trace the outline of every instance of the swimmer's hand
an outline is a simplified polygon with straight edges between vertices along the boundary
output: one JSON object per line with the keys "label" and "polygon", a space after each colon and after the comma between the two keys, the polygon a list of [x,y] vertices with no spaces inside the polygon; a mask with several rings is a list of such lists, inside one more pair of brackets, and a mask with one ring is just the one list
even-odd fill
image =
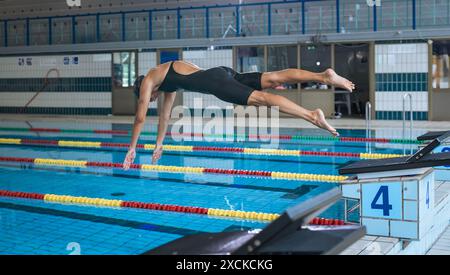
{"label": "swimmer's hand", "polygon": [[161,157],[163,150],[163,146],[161,145],[156,145],[154,151],[153,150],[152,160],[152,164],[156,164],[157,162]]}
{"label": "swimmer's hand", "polygon": [[128,153],[127,154],[123,163],[123,166],[124,170],[128,170],[133,162],[136,156],[136,154],[135,149],[129,149]]}
{"label": "swimmer's hand", "polygon": [[283,85],[279,85],[274,88],[276,90],[286,90],[287,88]]}

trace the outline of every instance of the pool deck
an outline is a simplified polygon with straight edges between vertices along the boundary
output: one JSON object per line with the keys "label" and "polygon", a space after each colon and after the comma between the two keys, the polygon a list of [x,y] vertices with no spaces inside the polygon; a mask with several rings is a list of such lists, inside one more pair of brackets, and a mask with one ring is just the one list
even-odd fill
{"label": "pool deck", "polygon": [[[45,115],[23,114],[0,114],[0,121],[37,121],[62,122],[106,123],[132,124],[134,120],[134,116],[108,116],[64,115]],[[329,121],[334,127],[344,129],[365,129],[366,125],[365,119],[354,119],[343,118],[341,119],[330,119]],[[414,129],[433,130],[437,130],[450,129],[450,121],[414,121]],[[315,126],[301,119],[289,118],[280,118],[280,127],[289,128],[316,128]],[[371,124],[372,129],[385,128],[402,128],[402,120],[391,121],[384,120],[373,120]],[[155,123],[158,121],[156,116],[146,118],[148,122]],[[170,123],[177,121],[172,119]],[[409,123],[408,121],[407,127],[409,127]],[[205,122],[209,120],[204,119]]]}
{"label": "pool deck", "polygon": [[[359,240],[340,254],[343,255],[387,255],[410,254],[417,254],[414,252],[420,250],[420,248],[415,247],[409,250],[407,244],[400,239],[396,238],[371,236],[367,235]],[[448,219],[447,221],[446,228],[433,243],[430,248],[427,248],[426,255],[450,255],[450,227]],[[435,198],[435,205],[437,206],[444,203],[448,203],[450,200],[450,181],[436,181]],[[423,243],[415,246],[426,245],[426,239]]]}
{"label": "pool deck", "polygon": [[427,255],[450,255],[450,226],[448,227],[447,227],[443,234],[441,236],[427,253]]}

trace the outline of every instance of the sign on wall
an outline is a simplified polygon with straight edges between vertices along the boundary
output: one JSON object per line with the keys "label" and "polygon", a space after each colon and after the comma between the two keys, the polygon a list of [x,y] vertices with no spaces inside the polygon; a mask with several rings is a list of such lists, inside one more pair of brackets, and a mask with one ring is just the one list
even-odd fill
{"label": "sign on wall", "polygon": [[18,65],[21,66],[32,66],[32,57],[28,57],[26,58],[20,57],[22,58],[18,58]]}
{"label": "sign on wall", "polygon": [[66,65],[78,65],[79,63],[79,58],[78,56],[74,56],[70,57],[69,56],[65,56],[63,59],[63,64]]}

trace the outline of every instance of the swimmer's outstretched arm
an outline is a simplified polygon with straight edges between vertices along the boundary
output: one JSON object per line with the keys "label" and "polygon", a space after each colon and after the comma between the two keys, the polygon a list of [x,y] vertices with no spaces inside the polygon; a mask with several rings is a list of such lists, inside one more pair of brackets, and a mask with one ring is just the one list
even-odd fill
{"label": "swimmer's outstretched arm", "polygon": [[153,153],[152,160],[152,164],[156,163],[160,158],[162,154],[163,147],[163,143],[167,130],[168,122],[170,118],[171,112],[172,107],[176,96],[176,91],[171,93],[164,93],[164,98],[161,110],[159,117],[158,131],[155,148]]}
{"label": "swimmer's outstretched arm", "polygon": [[123,167],[126,171],[133,162],[137,153],[135,151],[137,144],[143,126],[145,122],[147,112],[150,100],[151,94],[152,89],[153,91],[153,85],[151,79],[148,77],[146,77],[141,84],[139,96],[138,105],[136,113],[133,127],[131,141],[128,152],[123,163]]}

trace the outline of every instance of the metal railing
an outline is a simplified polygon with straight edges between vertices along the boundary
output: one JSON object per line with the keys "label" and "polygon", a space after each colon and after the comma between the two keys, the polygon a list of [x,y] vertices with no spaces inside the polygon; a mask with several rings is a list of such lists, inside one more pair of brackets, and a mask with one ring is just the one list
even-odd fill
{"label": "metal railing", "polygon": [[[367,138],[371,138],[371,129],[372,111],[372,106],[370,102],[366,102],[365,112],[366,126],[366,136]],[[369,153],[371,153],[371,142],[367,142],[366,145],[366,151]]]}
{"label": "metal railing", "polygon": [[[413,139],[413,135],[412,131],[413,127],[413,105],[412,94],[410,93],[406,93],[403,95],[402,102],[402,139],[406,139],[406,122],[407,118],[406,113],[406,102],[409,97],[410,108],[409,113],[410,124],[409,137],[410,141],[411,140]],[[406,154],[406,144],[404,144],[403,149],[403,153]],[[413,150],[412,146],[410,145],[410,152],[412,155]]]}
{"label": "metal railing", "polygon": [[[438,1],[410,0],[389,0],[381,1],[381,6],[369,6],[367,0],[287,0],[267,2],[193,7],[183,7],[164,9],[154,9],[118,12],[105,12],[60,16],[6,19],[0,19],[0,47],[108,42],[203,38],[218,38],[234,36],[262,36],[298,34],[340,33],[363,32],[385,30],[402,30],[440,26],[448,28],[450,21],[450,0]],[[230,34],[230,29],[235,31]]]}
{"label": "metal railing", "polygon": [[[52,68],[48,70],[44,78],[44,80],[42,86],[27,102],[19,112],[20,113],[24,113],[26,110],[30,105],[36,98],[39,94],[45,90],[48,86],[57,83],[60,79],[60,72],[59,70],[55,68]],[[53,71],[56,75],[57,76],[51,77],[50,76]]]}
{"label": "metal railing", "polygon": [[[360,214],[361,206],[360,201],[355,199],[343,198],[344,208],[344,221],[347,222],[356,222],[354,221],[349,219],[349,215],[353,212],[357,210],[358,210]],[[350,203],[353,203],[352,207],[351,205],[350,207]],[[341,184],[341,188],[342,190],[342,186]]]}

